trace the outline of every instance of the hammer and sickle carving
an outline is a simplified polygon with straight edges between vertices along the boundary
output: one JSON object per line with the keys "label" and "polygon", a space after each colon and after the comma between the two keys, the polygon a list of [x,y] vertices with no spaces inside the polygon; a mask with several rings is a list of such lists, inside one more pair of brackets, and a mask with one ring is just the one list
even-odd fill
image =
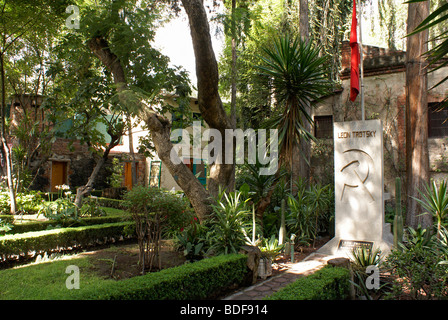
{"label": "hammer and sickle carving", "polygon": [[368,196],[371,200],[370,202],[375,201],[374,197],[372,195],[365,185],[365,184],[368,179],[374,164],[372,158],[369,154],[362,150],[358,149],[350,149],[343,152],[345,154],[349,154],[346,158],[347,162],[341,169],[340,171],[343,175],[344,185],[341,196],[341,201],[343,200],[346,187],[351,188],[359,188],[363,190]]}

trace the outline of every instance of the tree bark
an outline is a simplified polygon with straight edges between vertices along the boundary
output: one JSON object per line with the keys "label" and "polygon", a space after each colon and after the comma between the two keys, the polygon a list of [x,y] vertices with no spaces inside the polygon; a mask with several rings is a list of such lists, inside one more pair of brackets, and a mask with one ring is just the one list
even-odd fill
{"label": "tree bark", "polygon": [[[423,214],[422,208],[414,198],[422,199],[419,190],[424,190],[425,185],[429,182],[428,123],[427,86],[427,63],[423,55],[427,50],[428,30],[407,37],[406,70],[406,175],[407,207],[406,224],[414,228],[419,226],[428,227],[432,225],[432,217],[428,214]],[[429,14],[429,1],[408,4],[408,11],[407,34],[411,33]]]}
{"label": "tree bark", "polygon": [[78,188],[76,193],[75,204],[78,208],[82,208],[83,197],[88,194],[93,190],[93,186],[96,180],[101,169],[107,160],[111,149],[117,145],[122,135],[121,133],[119,136],[112,137],[112,140],[106,148],[102,156],[95,166],[89,178],[87,183],[83,186]]}
{"label": "tree bark", "polygon": [[[225,138],[225,129],[232,129],[232,124],[224,110],[218,90],[219,78],[218,67],[212,45],[208,20],[204,6],[201,0],[181,0],[188,16],[192,40],[195,56],[197,81],[198,95],[198,106],[204,119],[210,127],[219,130],[221,137]],[[217,197],[220,187],[228,189],[231,184],[234,164],[215,163],[210,165],[210,175],[208,181],[208,189],[211,195]],[[222,143],[222,150],[221,148],[222,159],[225,159],[225,143]]]}
{"label": "tree bark", "polygon": [[[231,76],[231,123],[233,128],[236,129],[236,106],[237,84],[237,58],[236,39],[237,35],[236,34],[235,20],[236,0],[232,0],[231,13],[232,18],[231,25],[232,25],[231,32],[231,47],[232,53]],[[234,191],[235,187],[235,167],[234,165],[231,176],[231,180],[229,184],[230,191]],[[235,156],[234,158],[234,164],[235,162]]]}
{"label": "tree bark", "polygon": [[4,57],[4,53],[0,51],[0,68],[2,87],[2,93],[1,100],[2,98],[1,115],[1,138],[2,150],[5,157],[8,188],[10,197],[10,214],[15,214],[17,210],[16,196],[14,188],[12,173],[12,161],[11,154],[6,138],[6,126],[5,121],[6,113],[5,115],[6,105],[6,91],[5,78]]}
{"label": "tree bark", "polygon": [[[294,148],[295,153],[297,156],[299,163],[294,166],[292,175],[297,182],[297,175],[301,177],[306,183],[310,183],[310,170],[311,148],[311,142],[308,140],[302,138],[300,141],[300,148]],[[299,26],[300,36],[303,41],[309,41],[309,15],[308,0],[300,0],[300,9]],[[311,124],[303,114],[302,116],[303,124],[305,129],[309,132],[311,132]],[[311,107],[308,102],[305,107],[306,112],[311,116]],[[294,195],[296,191],[294,185],[293,187]]]}

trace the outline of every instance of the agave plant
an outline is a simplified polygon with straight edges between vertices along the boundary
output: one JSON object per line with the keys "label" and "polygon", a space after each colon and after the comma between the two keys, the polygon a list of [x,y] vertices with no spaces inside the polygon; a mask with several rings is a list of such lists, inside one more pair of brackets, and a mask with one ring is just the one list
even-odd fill
{"label": "agave plant", "polygon": [[273,234],[270,239],[263,239],[262,244],[260,248],[261,254],[261,256],[268,259],[272,261],[280,254],[284,247],[284,245],[279,243],[278,239]]}

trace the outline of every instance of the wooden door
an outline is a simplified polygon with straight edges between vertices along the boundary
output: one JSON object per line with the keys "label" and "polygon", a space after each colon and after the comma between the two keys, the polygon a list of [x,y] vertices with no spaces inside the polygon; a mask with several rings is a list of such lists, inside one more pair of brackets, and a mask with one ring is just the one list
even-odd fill
{"label": "wooden door", "polygon": [[67,162],[52,161],[51,174],[51,192],[55,192],[57,191],[56,186],[60,185],[67,184]]}
{"label": "wooden door", "polygon": [[132,163],[130,162],[125,162],[124,165],[124,183],[128,190],[131,190],[132,188]]}

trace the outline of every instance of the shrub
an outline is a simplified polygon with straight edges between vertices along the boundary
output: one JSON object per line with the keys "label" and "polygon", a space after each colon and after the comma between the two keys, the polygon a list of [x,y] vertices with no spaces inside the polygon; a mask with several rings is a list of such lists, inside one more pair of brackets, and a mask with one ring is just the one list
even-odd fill
{"label": "shrub", "polygon": [[89,197],[82,201],[84,202],[80,210],[79,208],[79,216],[84,217],[90,217],[105,216],[106,214],[105,210],[104,210],[99,206],[97,201],[95,198]]}
{"label": "shrub", "polygon": [[74,246],[87,246],[98,241],[104,241],[111,238],[118,238],[123,235],[125,226],[126,227],[133,222],[121,222],[117,223],[113,223],[80,227],[57,229],[19,234],[11,235],[6,235],[0,238],[0,252],[5,260],[8,256],[25,254],[26,255],[30,252],[38,252],[51,251],[56,249],[73,247]]}
{"label": "shrub", "polygon": [[124,201],[119,199],[114,199],[102,197],[97,197],[96,200],[99,206],[108,207],[118,209],[123,209],[125,208],[124,203]]}
{"label": "shrub", "polygon": [[300,179],[296,184],[297,188],[297,192],[296,196],[288,195],[287,200],[289,211],[286,220],[286,222],[291,232],[300,236],[300,240],[309,243],[321,232],[329,232],[330,219],[334,210],[333,205],[334,192],[330,185],[323,186],[316,184],[307,187],[305,183]]}
{"label": "shrub", "polygon": [[131,219],[129,217],[121,215],[114,215],[112,216],[90,217],[81,218],[75,221],[75,220],[56,221],[52,220],[40,221],[33,221],[29,222],[19,223],[12,224],[12,229],[6,233],[8,234],[14,234],[53,229],[67,227],[76,227],[92,225],[99,224],[120,222]]}
{"label": "shrub", "polygon": [[408,289],[412,299],[437,299],[447,297],[447,270],[445,265],[443,264],[444,252],[440,246],[441,244],[434,236],[430,236],[426,229],[418,228],[417,229],[409,228],[409,237],[405,243],[400,245],[400,247],[392,251],[387,257],[386,262],[386,266],[396,278],[392,291],[387,297],[394,298],[400,297]]}
{"label": "shrub", "polygon": [[[26,214],[33,214],[38,212],[42,203],[44,199],[39,191],[31,191],[26,193],[17,193],[16,195],[17,211]],[[0,212],[5,214],[10,212],[10,199],[9,192],[4,191],[0,193]]]}
{"label": "shrub", "polygon": [[173,228],[178,229],[180,224],[184,223],[183,219],[190,211],[185,200],[177,195],[158,188],[150,188],[141,186],[137,186],[124,195],[125,205],[132,214],[133,219],[135,222],[135,229],[137,236],[139,248],[139,263],[143,271],[147,268],[151,269],[155,267],[157,262],[159,270],[161,267],[160,254],[160,242],[163,233],[166,233],[169,228]]}
{"label": "shrub", "polygon": [[222,191],[217,200],[218,205],[213,205],[213,213],[208,222],[209,231],[207,232],[206,239],[209,253],[214,254],[224,254],[235,253],[239,251],[240,247],[246,243],[246,235],[251,225],[250,217],[251,213],[247,204],[248,200],[242,200],[240,191],[232,192],[228,194]]}
{"label": "shrub", "polygon": [[210,297],[219,292],[224,288],[234,284],[242,284],[248,271],[246,264],[247,256],[240,254],[233,255],[219,256],[194,262],[148,274],[128,279],[115,282],[104,282],[104,286],[97,288],[89,289],[81,291],[80,299],[93,300],[185,300],[204,299]]}
{"label": "shrub", "polygon": [[306,277],[300,278],[294,282],[286,286],[275,293],[265,298],[265,300],[344,300],[348,298],[350,287],[350,271],[346,268],[326,266],[325,267]]}

